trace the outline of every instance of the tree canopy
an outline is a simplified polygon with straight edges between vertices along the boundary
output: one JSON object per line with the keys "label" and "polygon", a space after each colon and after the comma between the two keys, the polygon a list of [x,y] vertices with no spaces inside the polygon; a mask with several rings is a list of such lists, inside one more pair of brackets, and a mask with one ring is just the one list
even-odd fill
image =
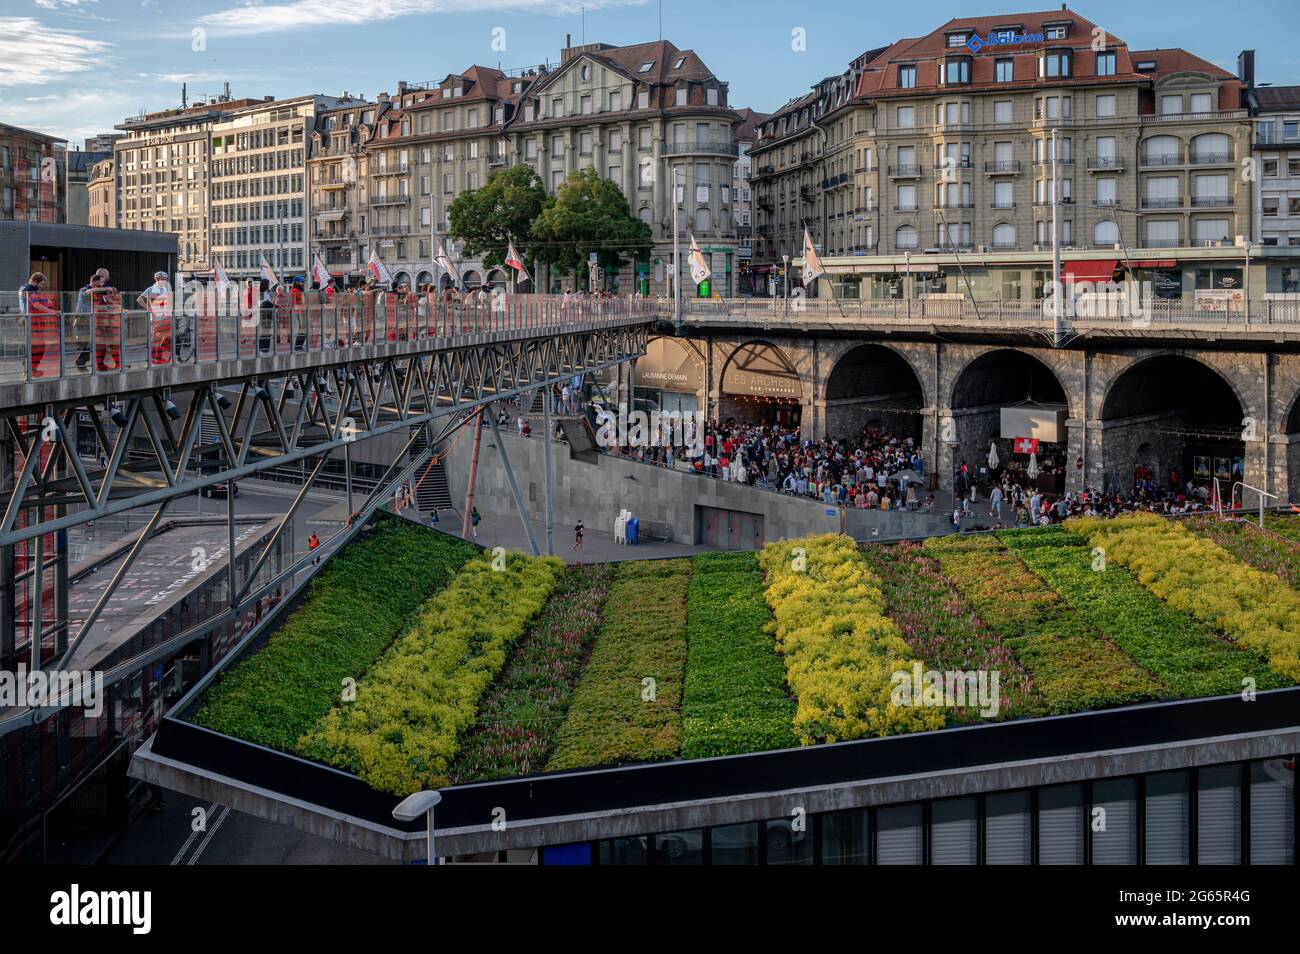
{"label": "tree canopy", "polygon": [[593,167],[572,172],[561,185],[555,198],[548,202],[532,225],[532,235],[536,244],[530,254],[565,273],[576,273],[584,282],[590,253],[596,252],[598,264],[607,271],[616,271],[625,264],[624,254],[649,253],[652,235],[650,226],[629,214],[627,198],[615,182],[600,177]]}
{"label": "tree canopy", "polygon": [[481,257],[486,269],[504,264],[508,243],[512,237],[520,254],[535,254],[526,248],[532,237],[533,225],[550,201],[540,179],[531,166],[518,165],[505,169],[494,171],[483,188],[461,193],[448,208],[451,233],[463,243],[464,253],[467,257]]}

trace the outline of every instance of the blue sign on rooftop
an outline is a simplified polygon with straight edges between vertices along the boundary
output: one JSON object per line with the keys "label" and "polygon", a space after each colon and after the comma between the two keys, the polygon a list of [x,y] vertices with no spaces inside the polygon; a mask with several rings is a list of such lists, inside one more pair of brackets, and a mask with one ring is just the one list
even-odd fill
{"label": "blue sign on rooftop", "polygon": [[982,38],[977,34],[973,34],[967,41],[968,48],[974,53],[985,47],[1013,46],[1044,42],[1045,36],[1041,33],[1018,32],[1014,30],[991,31],[987,36]]}

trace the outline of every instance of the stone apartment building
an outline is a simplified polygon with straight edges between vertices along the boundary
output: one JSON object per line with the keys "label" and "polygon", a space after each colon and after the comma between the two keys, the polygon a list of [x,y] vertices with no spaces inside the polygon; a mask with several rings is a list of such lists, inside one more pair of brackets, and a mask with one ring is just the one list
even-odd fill
{"label": "stone apartment building", "polygon": [[0,123],[0,221],[9,220],[61,223],[66,222],[65,195],[66,173],[66,140],[16,126]]}
{"label": "stone apartment building", "polygon": [[1096,263],[1075,269],[1075,274],[1110,278],[1121,266],[1175,297],[1201,287],[1240,287],[1241,266],[1197,270],[1191,250],[1228,245],[1251,232],[1253,197],[1236,170],[1250,152],[1251,128],[1239,78],[1183,50],[1136,50],[1065,6],[1058,11],[951,20],[931,33],[862,54],[845,70],[779,110],[761,126],[753,152],[758,219],[755,267],[779,265],[784,254],[801,259],[803,225],[809,226],[838,293],[850,298],[972,292],[979,298],[1028,299],[1038,296],[1051,268],[1052,132],[1058,137],[1059,222],[1066,258]]}
{"label": "stone apartment building", "polygon": [[94,164],[91,168],[87,187],[88,205],[88,224],[94,227],[111,228],[118,227],[114,170],[114,162],[112,158],[105,158]]}
{"label": "stone apartment building", "polygon": [[310,154],[307,160],[311,228],[310,239],[312,250],[319,252],[325,265],[335,276],[355,281],[364,277],[370,242],[370,153],[368,148],[389,108],[387,96],[381,96],[379,102],[356,104],[321,112],[311,138]]}
{"label": "stone apartment building", "polygon": [[769,116],[747,108],[738,111],[742,120],[733,133],[737,148],[737,158],[733,173],[733,218],[736,231],[738,247],[737,252],[739,279],[737,283],[740,295],[752,293],[754,275],[751,270],[754,232],[752,191],[751,186],[752,163],[749,151],[753,145],[758,128]]}
{"label": "stone apartment building", "polygon": [[[369,155],[369,234],[396,280],[445,282],[446,278],[432,260],[437,242],[443,242],[465,286],[505,280],[504,272],[486,273],[481,262],[465,260],[448,233],[447,209],[459,193],[483,187],[492,171],[517,164],[530,164],[552,194],[570,173],[589,166],[621,186],[633,214],[652,227],[653,249],[647,257],[606,278],[606,284],[625,293],[666,294],[672,272],[672,176],[680,179],[682,246],[690,229],[710,258],[716,282],[694,293],[734,294],[738,264],[735,219],[737,144],[733,134],[742,117],[728,105],[727,85],[715,76],[695,53],[663,41],[620,47],[597,43],[564,48],[560,62],[510,74],[477,65],[432,84],[402,84],[366,150]],[[530,266],[540,290],[560,290],[561,278]],[[689,284],[689,267],[683,253],[682,270]],[[527,258],[530,250],[520,241],[520,252]]]}

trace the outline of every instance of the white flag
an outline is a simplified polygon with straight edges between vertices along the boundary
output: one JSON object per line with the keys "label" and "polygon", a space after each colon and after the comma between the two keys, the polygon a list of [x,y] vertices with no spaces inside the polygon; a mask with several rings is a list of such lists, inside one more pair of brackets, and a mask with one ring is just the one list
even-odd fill
{"label": "white flag", "polygon": [[372,246],[367,265],[367,269],[369,274],[377,283],[388,284],[392,282],[392,277],[388,270]]}
{"label": "white flag", "polygon": [[712,274],[707,264],[704,254],[699,247],[693,235],[690,233],[690,250],[689,257],[692,279],[698,285],[710,279]]}
{"label": "white flag", "polygon": [[261,278],[270,282],[272,286],[280,284],[279,279],[275,272],[266,259],[264,254],[260,261],[260,274]]}
{"label": "white flag", "polygon": [[439,242],[436,251],[434,262],[444,270],[444,272],[452,276],[456,286],[459,287],[460,283],[460,279],[445,249],[443,243]]}
{"label": "white flag", "polygon": [[804,255],[803,278],[804,286],[807,287],[825,272],[812,240],[809,230],[805,226],[804,245]]}
{"label": "white flag", "polygon": [[312,267],[311,271],[313,281],[319,284],[322,289],[328,287],[332,281],[332,277],[320,257],[318,253],[313,255]]}
{"label": "white flag", "polygon": [[214,257],[213,264],[213,273],[214,281],[218,290],[222,290],[231,283],[224,269],[219,260]]}

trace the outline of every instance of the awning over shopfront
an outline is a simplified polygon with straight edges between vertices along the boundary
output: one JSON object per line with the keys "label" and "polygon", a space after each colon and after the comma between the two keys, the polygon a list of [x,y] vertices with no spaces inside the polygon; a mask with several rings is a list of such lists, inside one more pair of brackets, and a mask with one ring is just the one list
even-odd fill
{"label": "awning over shopfront", "polygon": [[340,221],[347,214],[345,210],[335,210],[322,212],[316,214],[317,220],[323,222]]}
{"label": "awning over shopfront", "polygon": [[1064,263],[1062,270],[1062,277],[1064,281],[1082,282],[1090,282],[1095,283],[1112,281],[1119,262],[1115,259],[1103,260],[1078,260]]}
{"label": "awning over shopfront", "polygon": [[1131,268],[1176,268],[1179,262],[1175,259],[1162,259],[1160,260],[1142,260],[1132,262]]}

